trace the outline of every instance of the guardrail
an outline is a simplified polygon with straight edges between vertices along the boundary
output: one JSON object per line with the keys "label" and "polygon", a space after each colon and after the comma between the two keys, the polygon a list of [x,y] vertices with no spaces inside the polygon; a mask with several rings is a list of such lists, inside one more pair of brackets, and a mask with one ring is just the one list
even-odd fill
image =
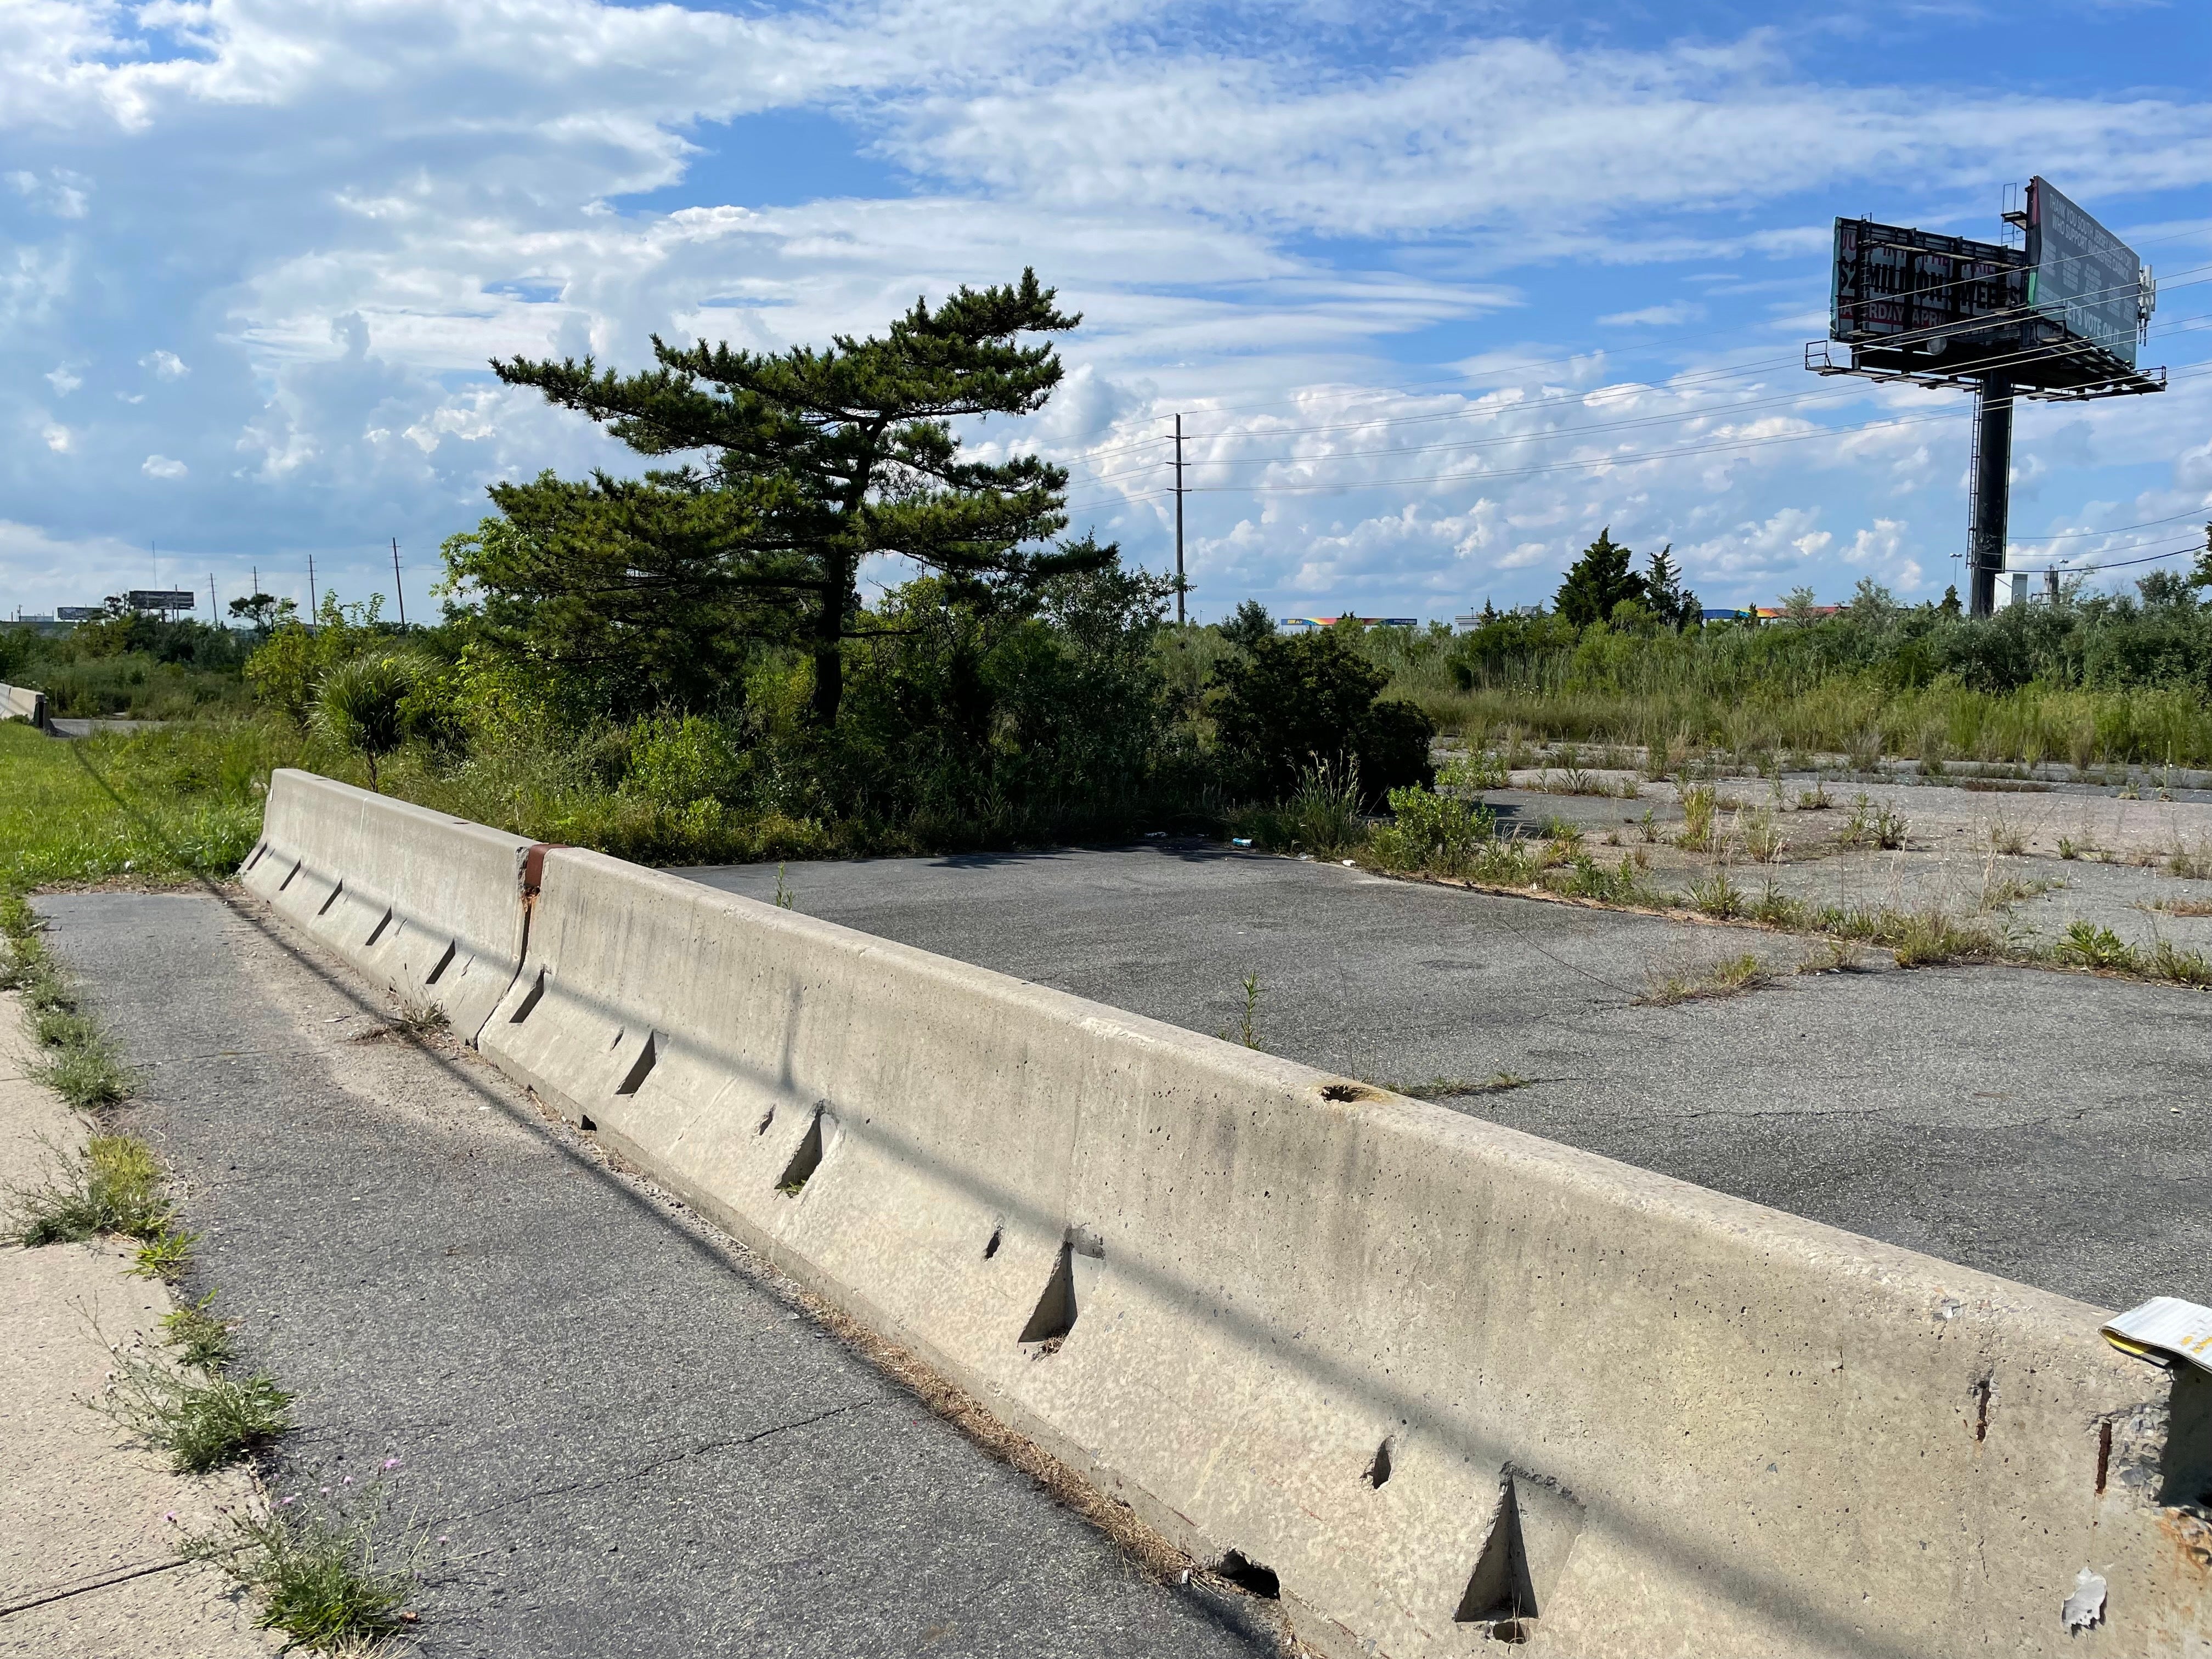
{"label": "guardrail", "polygon": [[[1033,985],[589,853],[501,842],[514,865],[483,860],[466,904],[526,917],[516,969],[474,1035],[484,1055],[807,1283],[928,1361],[1194,1552],[1280,1590],[1310,1643],[1349,1654],[1464,1655],[1486,1637],[1567,1656],[2059,1653],[2087,1628],[2106,1653],[2201,1655],[2212,1639],[2212,1378],[2121,1357],[2098,1337],[2099,1310]],[[278,775],[270,823],[330,817],[325,858],[384,840],[411,850],[379,867],[400,886],[494,833],[295,774]],[[534,895],[508,872],[538,861]],[[408,899],[439,934],[439,904]]]}

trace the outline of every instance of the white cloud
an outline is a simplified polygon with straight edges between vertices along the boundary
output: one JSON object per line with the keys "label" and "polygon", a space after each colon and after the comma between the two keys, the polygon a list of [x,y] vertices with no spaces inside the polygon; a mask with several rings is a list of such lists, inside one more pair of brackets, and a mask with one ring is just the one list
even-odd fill
{"label": "white cloud", "polygon": [[66,397],[82,386],[83,382],[81,377],[73,372],[68,365],[64,364],[47,373],[45,376],[58,397]]}
{"label": "white cloud", "polygon": [[[1497,33],[1473,10],[1390,68],[1304,40],[1312,15],[1200,20],[1159,0],[838,0],[781,13],[535,0],[489,8],[436,3],[19,0],[0,12],[0,110],[20,198],[47,213],[0,252],[0,341],[39,342],[18,386],[64,352],[96,377],[114,338],[170,341],[140,362],[178,389],[76,438],[120,482],[88,503],[80,471],[3,458],[14,503],[88,536],[142,510],[129,457],[179,441],[153,410],[236,447],[235,467],[142,468],[208,537],[358,538],[360,520],[399,514],[426,540],[472,521],[492,478],[628,459],[583,422],[484,380],[488,356],[573,352],[638,366],[650,331],[768,349],[875,327],[921,293],[1038,267],[1085,316],[1063,390],[1042,419],[984,427],[987,448],[1032,441],[1069,459],[1157,437],[1165,412],[1192,416],[1194,550],[1210,586],[1350,581],[1395,605],[1474,591],[1500,572],[1534,587],[1607,523],[1635,544],[1711,548],[1703,579],[1756,582],[1846,560],[1868,522],[1917,526],[1863,568],[1893,571],[1948,544],[1964,410],[1914,424],[1940,398],[1791,406],[1807,378],[1774,350],[1818,319],[1826,197],[1871,183],[1940,216],[2035,155],[2077,194],[2203,188],[2212,174],[2212,105],[1833,82],[1789,59],[1775,38],[1601,49]],[[714,122],[792,108],[836,113],[868,167],[799,206],[750,196],[740,146],[702,172]],[[1606,280],[1607,326],[1656,330],[1726,317],[1730,349],[1655,359],[1643,334],[1590,352],[1586,322],[1544,314],[1561,262],[1641,261],[1635,282]],[[1129,449],[1078,468],[1079,515],[1157,558],[1168,520],[1161,471]],[[2178,383],[2163,429],[2107,407],[2063,465],[2174,454],[2212,404]],[[147,246],[191,254],[196,289],[138,281]],[[1442,390],[1366,388],[1432,379],[1427,341],[1477,377]],[[1819,428],[1888,409],[1893,423],[1832,439]],[[68,367],[46,373],[58,396],[83,383]],[[1792,536],[1766,529],[1784,512],[1811,515]],[[1662,284],[1670,262],[1698,297]]]}
{"label": "white cloud", "polygon": [[1596,321],[1604,326],[1674,326],[1700,319],[1706,313],[1704,306],[1688,302],[1673,302],[1599,316]]}
{"label": "white cloud", "polygon": [[149,454],[143,462],[141,470],[148,477],[158,479],[171,480],[185,477],[189,471],[185,463],[157,454]]}
{"label": "white cloud", "polygon": [[67,426],[56,422],[49,422],[41,428],[41,436],[49,450],[58,453],[67,453],[74,447],[74,435]]}

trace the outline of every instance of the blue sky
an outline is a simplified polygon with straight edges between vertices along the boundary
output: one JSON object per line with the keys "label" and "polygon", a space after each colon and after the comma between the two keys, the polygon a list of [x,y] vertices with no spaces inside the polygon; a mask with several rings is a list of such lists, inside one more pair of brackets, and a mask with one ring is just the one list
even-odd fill
{"label": "blue sky", "polygon": [[1708,603],[1770,602],[1800,584],[1835,599],[1868,575],[1917,599],[1956,579],[1965,536],[1966,398],[1806,374],[1801,348],[1825,330],[1830,221],[1843,212],[1996,238],[2001,187],[2040,172],[2135,243],[2163,281],[2147,361],[2174,371],[2162,396],[2023,410],[2015,447],[2015,562],[2144,558],[2201,537],[2212,477],[2212,7],[2187,3],[1601,4],[1174,6],[1146,0],[692,7],[544,0],[16,2],[0,14],[1,605],[37,612],[151,582],[305,595],[307,561],[346,600],[391,590],[389,539],[398,538],[417,615],[443,538],[477,522],[496,478],[623,463],[592,430],[490,380],[489,356],[575,352],[639,366],[652,332],[772,347],[877,327],[915,295],[1038,270],[1087,319],[1064,347],[1069,380],[1045,415],[975,431],[985,448],[1037,447],[1072,465],[1078,521],[1156,568],[1172,558],[1165,416],[1181,410],[1189,435],[1188,562],[1204,617],[1256,595],[1280,612],[1425,615],[1540,599],[1600,527],[1640,550],[1669,543]]}

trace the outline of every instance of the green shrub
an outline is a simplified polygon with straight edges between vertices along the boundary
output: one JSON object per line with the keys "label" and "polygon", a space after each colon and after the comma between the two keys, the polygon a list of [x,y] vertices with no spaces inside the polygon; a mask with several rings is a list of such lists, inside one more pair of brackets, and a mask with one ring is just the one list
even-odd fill
{"label": "green shrub", "polygon": [[75,1155],[55,1152],[60,1167],[54,1179],[43,1185],[11,1192],[6,1207],[10,1237],[27,1247],[82,1241],[106,1234],[147,1240],[159,1239],[167,1233],[174,1210],[166,1195],[166,1178],[157,1158],[145,1142],[128,1135],[94,1134]]}
{"label": "green shrub", "polygon": [[1368,798],[1381,799],[1395,787],[1430,786],[1434,778],[1428,751],[1434,724],[1413,703],[1377,700],[1388,678],[1335,629],[1290,638],[1270,637],[1216,665],[1214,718],[1221,747],[1237,765],[1239,782],[1263,798],[1280,799],[1298,786],[1301,775],[1322,760],[1355,769]]}

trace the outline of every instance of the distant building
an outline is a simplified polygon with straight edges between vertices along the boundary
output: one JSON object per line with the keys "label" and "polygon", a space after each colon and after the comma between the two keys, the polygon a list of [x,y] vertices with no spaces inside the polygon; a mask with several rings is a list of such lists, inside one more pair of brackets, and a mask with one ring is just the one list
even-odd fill
{"label": "distant building", "polygon": [[1373,617],[1348,616],[1320,617],[1280,617],[1278,622],[1279,631],[1288,634],[1310,633],[1333,626],[1340,621],[1352,621],[1364,625],[1413,628],[1420,626],[1419,618],[1406,617]]}

